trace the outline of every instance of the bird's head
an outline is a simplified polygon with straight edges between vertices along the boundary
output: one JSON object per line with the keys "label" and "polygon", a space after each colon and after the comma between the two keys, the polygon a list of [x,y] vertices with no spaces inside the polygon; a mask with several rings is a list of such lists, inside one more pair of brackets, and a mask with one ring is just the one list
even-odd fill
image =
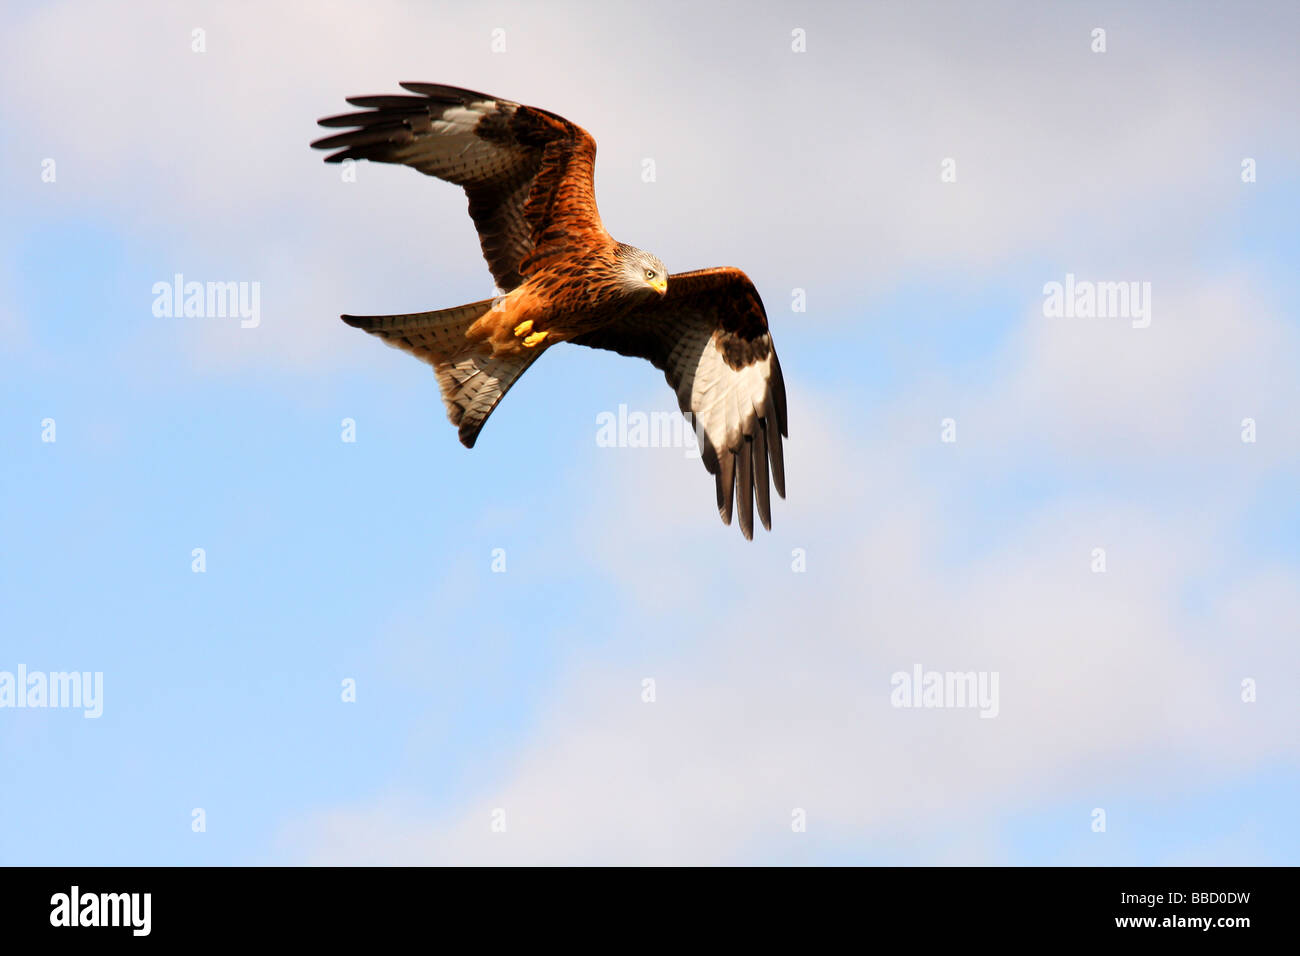
{"label": "bird's head", "polygon": [[661,296],[665,295],[667,291],[668,272],[658,257],[646,251],[621,243],[616,252],[624,287],[630,292],[637,292],[651,290]]}

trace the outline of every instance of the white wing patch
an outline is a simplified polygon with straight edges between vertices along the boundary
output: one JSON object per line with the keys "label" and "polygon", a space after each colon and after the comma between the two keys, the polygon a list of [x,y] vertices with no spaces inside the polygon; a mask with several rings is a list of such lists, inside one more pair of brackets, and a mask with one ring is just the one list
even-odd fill
{"label": "white wing patch", "polygon": [[760,520],[770,530],[769,472],[779,494],[784,497],[784,472],[777,404],[773,394],[774,351],[767,358],[736,370],[729,365],[714,341],[714,329],[698,325],[683,330],[670,355],[668,368],[675,370],[679,408],[693,417],[693,424],[708,442],[703,450],[705,466],[716,476],[719,512],[725,523],[730,523],[733,499],[737,502],[742,532],[750,538],[753,527],[753,504],[757,501]]}
{"label": "white wing patch", "polygon": [[440,118],[431,124],[435,132],[451,135],[463,133],[471,133],[483,116],[494,111],[498,107],[495,100],[475,101],[465,107],[455,107],[445,110]]}
{"label": "white wing patch", "polygon": [[737,372],[728,366],[716,348],[708,347],[703,350],[691,386],[689,405],[716,450],[736,450],[743,439],[742,424],[753,416],[756,405],[754,401],[756,395],[761,403],[766,391],[766,383],[758,366],[750,366]]}
{"label": "white wing patch", "polygon": [[460,184],[489,181],[514,168],[518,160],[514,153],[476,135],[475,129],[484,117],[498,111],[513,114],[516,104],[489,100],[475,102],[465,107],[455,107],[445,110],[441,117],[430,122],[429,129],[434,135],[420,138],[407,161],[429,174]]}

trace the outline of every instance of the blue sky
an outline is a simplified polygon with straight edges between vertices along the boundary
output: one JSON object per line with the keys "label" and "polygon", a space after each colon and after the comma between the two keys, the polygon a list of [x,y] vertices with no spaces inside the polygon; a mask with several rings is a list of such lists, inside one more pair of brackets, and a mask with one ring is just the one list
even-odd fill
{"label": "blue sky", "polygon": [[[21,864],[448,863],[1300,863],[1297,628],[1300,613],[1300,282],[1300,142],[1292,116],[1294,10],[1259,4],[1223,23],[1211,7],[1075,5],[1065,11],[886,5],[864,12],[765,5],[743,19],[705,9],[690,32],[675,19],[576,7],[553,19],[505,3],[486,13],[410,5],[201,5],[113,14],[69,2],[5,13],[0,313],[0,669],[103,671],[104,715],[0,707],[0,862]],[[316,118],[407,79],[456,83],[553,108],[588,127],[600,143],[596,188],[607,227],[679,269],[740,264],[764,295],[790,393],[789,496],[751,544],[717,521],[710,478],[679,449],[598,448],[595,417],[605,410],[672,408],[674,398],[650,366],[574,348],[554,349],[513,389],[471,452],[457,444],[427,367],[337,322],[337,313],[439,308],[491,292],[459,191],[401,168],[363,167],[350,185],[308,149]],[[914,666],[1001,674],[1001,715],[890,709],[890,675]],[[1066,275],[1153,283],[1153,321],[1045,319],[1041,287]],[[261,283],[261,323],[153,316],[151,286],[174,275]],[[555,69],[552,49],[608,80]],[[940,183],[940,159],[956,157],[958,182]],[[1240,182],[1241,157],[1257,159],[1258,182]],[[1096,25],[1108,28],[1108,52],[1088,50]],[[1240,441],[1242,418],[1257,419],[1258,442]],[[808,832],[791,833],[791,809],[807,810]],[[1104,576],[1088,569],[1096,546],[1108,552]],[[1243,678],[1259,682],[1256,703],[1239,700]],[[807,53],[790,50],[791,29],[807,30]],[[190,51],[192,28],[206,29],[206,52]],[[488,49],[500,26],[510,51]]]}

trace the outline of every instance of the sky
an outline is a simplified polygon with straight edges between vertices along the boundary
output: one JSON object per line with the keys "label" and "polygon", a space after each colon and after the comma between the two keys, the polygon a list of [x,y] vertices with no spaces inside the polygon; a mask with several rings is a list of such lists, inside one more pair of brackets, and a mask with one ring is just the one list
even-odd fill
{"label": "sky", "polygon": [[[6,4],[0,42],[0,760],[0,864],[1296,865],[1300,855],[1300,285],[1297,9],[1290,3],[760,4],[84,3]],[[467,451],[447,423],[431,369],[338,321],[337,316],[441,309],[493,292],[459,189],[400,167],[358,164],[352,181],[309,148],[318,119],[409,80],[457,85],[548,108],[597,138],[596,191],[606,228],[679,270],[741,266],[763,296],[788,389],[787,495],[751,543],[717,519],[711,478],[683,447],[609,447],[598,439],[601,415],[676,409],[661,374],[644,362],[562,345],[532,367]],[[174,278],[257,288],[256,317],[158,315],[156,285]],[[6,705],[4,675],[102,674],[96,708]],[[1053,314],[1050,284],[1124,283],[1137,294],[1119,314]],[[992,699],[911,695],[915,675],[975,675]]]}

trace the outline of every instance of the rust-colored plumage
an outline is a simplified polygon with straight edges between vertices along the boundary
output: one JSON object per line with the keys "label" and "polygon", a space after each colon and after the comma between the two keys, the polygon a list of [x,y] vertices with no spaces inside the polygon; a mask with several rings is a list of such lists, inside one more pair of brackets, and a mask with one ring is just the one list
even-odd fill
{"label": "rust-colored plumage", "polygon": [[464,187],[487,264],[502,294],[496,298],[431,312],[384,316],[342,316],[347,321],[428,362],[435,369],[449,416],[466,447],[472,447],[489,415],[519,376],[548,348],[564,341],[647,359],[662,370],[700,438],[704,465],[715,477],[719,513],[729,525],[735,501],[743,534],[752,538],[754,503],[764,526],[770,528],[769,480],[784,497],[782,438],[788,435],[784,387],[761,300],[751,281],[737,268],[716,268],[669,275],[655,256],[614,240],[603,228],[595,202],[593,180],[596,143],[585,130],[550,112],[459,88],[421,83],[402,83],[410,95],[362,96],[347,100],[364,111],[319,120],[322,126],[348,128],[311,145],[333,151],[326,162],[356,159],[402,164]]}

